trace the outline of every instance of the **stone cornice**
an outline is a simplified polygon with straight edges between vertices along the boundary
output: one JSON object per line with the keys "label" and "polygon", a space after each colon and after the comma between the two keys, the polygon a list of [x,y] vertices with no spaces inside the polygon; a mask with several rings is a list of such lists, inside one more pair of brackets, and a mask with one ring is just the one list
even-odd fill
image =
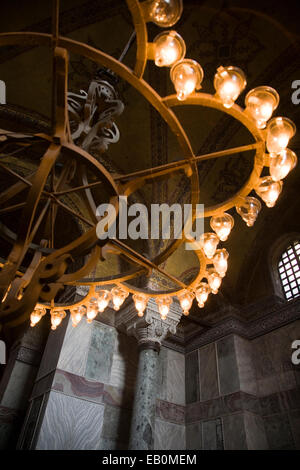
{"label": "stone cornice", "polygon": [[[300,319],[300,298],[289,302],[274,303],[273,305],[267,304],[265,300],[247,307],[247,309],[255,309],[259,312],[265,309],[265,314],[262,316],[253,320],[247,321],[241,319],[236,316],[230,316],[215,325],[209,329],[200,331],[195,327],[194,332],[183,336],[179,341],[174,338],[169,338],[164,341],[164,346],[183,352],[190,352],[212,342],[216,341],[229,334],[236,334],[250,340],[267,333]],[[266,309],[266,304],[269,307]]]}

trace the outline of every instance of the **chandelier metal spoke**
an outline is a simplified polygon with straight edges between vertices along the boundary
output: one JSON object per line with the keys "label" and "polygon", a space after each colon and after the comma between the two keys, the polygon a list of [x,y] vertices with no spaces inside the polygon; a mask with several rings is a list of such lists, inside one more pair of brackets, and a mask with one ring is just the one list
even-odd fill
{"label": "chandelier metal spoke", "polygon": [[[120,181],[137,178],[144,178],[151,177],[151,180],[154,176],[159,177],[166,175],[175,171],[180,171],[190,166],[191,162],[185,159],[181,160],[154,167],[148,169],[130,173],[125,175],[118,175],[114,177],[115,181]],[[208,154],[204,154],[197,156],[193,159],[192,163],[197,163],[201,162],[205,160],[224,157],[257,149],[261,147],[261,143],[257,141],[257,143],[246,145],[224,150],[222,151],[212,152]]]}

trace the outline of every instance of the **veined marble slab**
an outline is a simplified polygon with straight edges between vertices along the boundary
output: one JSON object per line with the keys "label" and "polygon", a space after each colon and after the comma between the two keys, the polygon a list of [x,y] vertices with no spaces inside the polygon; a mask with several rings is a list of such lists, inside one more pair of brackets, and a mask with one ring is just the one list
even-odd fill
{"label": "veined marble slab", "polygon": [[157,418],[155,421],[154,440],[154,450],[185,450],[185,426],[166,422],[161,420]]}
{"label": "veined marble slab", "polygon": [[43,450],[95,450],[99,448],[103,422],[104,406],[100,404],[94,403],[65,395],[54,391],[50,393],[36,445],[36,449]]}
{"label": "veined marble slab", "polygon": [[68,325],[62,346],[57,366],[58,369],[64,370],[73,373],[77,375],[84,376],[86,368],[89,347],[92,329],[92,324],[88,324],[84,319],[74,328],[70,319]]}
{"label": "veined marble slab", "polygon": [[93,322],[92,327],[91,338],[87,354],[87,359],[85,372],[84,376],[88,379],[96,380],[103,383],[109,383],[110,379],[113,355],[117,333],[114,328],[98,322]]}

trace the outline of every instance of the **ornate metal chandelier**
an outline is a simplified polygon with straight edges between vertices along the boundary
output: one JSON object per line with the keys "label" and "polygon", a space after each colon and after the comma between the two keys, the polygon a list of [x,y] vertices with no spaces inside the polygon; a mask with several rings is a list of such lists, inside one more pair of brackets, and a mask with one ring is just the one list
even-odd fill
{"label": "ornate metal chandelier", "polygon": [[[163,28],[171,28],[179,19],[182,13],[182,0],[126,0],[135,28],[137,50],[134,70],[98,49],[60,35],[58,26],[59,4],[56,0],[54,6],[52,34],[28,32],[0,33],[0,46],[27,44],[34,46],[42,45],[53,49],[53,97],[52,133],[31,134],[1,131],[1,169],[16,178],[16,183],[1,194],[2,214],[21,209],[22,213],[17,234],[6,233],[12,247],[7,259],[3,260],[0,276],[0,290],[1,298],[0,321],[2,325],[15,326],[29,319],[33,327],[49,311],[53,330],[57,328],[69,310],[74,327],[85,317],[89,323],[109,305],[118,311],[130,293],[139,316],[143,316],[149,299],[154,297],[162,319],[167,317],[171,303],[177,298],[186,316],[196,298],[199,308],[203,307],[210,293],[217,294],[227,270],[228,254],[226,248],[218,248],[219,243],[227,240],[234,225],[234,217],[227,212],[233,208],[249,227],[253,226],[261,209],[261,200],[249,195],[253,190],[269,208],[274,206],[282,190],[282,181],[298,162],[295,153],[287,147],[296,130],[293,122],[284,117],[271,117],[279,103],[279,95],[272,87],[261,86],[249,91],[245,99],[245,110],[234,103],[246,86],[246,78],[242,70],[233,66],[219,67],[214,78],[215,95],[199,92],[204,75],[202,68],[195,60],[185,57],[186,49],[184,39],[174,30],[162,31],[152,42],[148,42],[147,23],[152,22]],[[199,217],[209,218],[211,231],[204,234],[192,245],[199,264],[198,273],[190,283],[186,284],[164,270],[161,266],[186,238],[172,240],[168,247],[151,260],[117,239],[99,240],[96,233],[97,215],[93,189],[102,185],[118,214],[118,196],[130,196],[145,185],[183,171],[190,180],[191,188],[192,224]],[[114,88],[104,73],[92,81],[87,92],[69,93],[67,87],[68,67],[68,51],[90,59],[130,84],[155,108],[177,138],[183,156],[182,160],[123,175],[114,175],[92,154],[95,148],[99,155],[119,139],[119,131],[113,119],[125,110]],[[223,112],[240,122],[252,135],[254,143],[203,155],[195,155],[190,142],[178,118],[171,108],[186,105],[207,107]],[[215,206],[205,208],[204,214],[197,214],[196,205],[199,201],[199,185],[197,163],[233,155],[255,149],[252,172],[246,184],[232,197]],[[82,222],[83,234],[60,248],[55,248],[54,234],[58,207]],[[28,178],[16,173],[9,165],[9,157],[36,145],[42,145],[46,148],[35,173]],[[143,79],[146,63],[152,60],[159,67],[169,67],[176,94],[162,97]],[[106,278],[88,277],[98,264],[109,252],[128,259],[134,269]],[[178,286],[176,290],[165,292],[136,288],[128,282],[155,271],[160,273]],[[67,286],[89,286],[88,294],[76,303],[55,302],[55,297]],[[64,198],[72,193],[80,193],[88,217],[70,207]],[[25,188],[29,188],[24,202],[6,207],[3,205]],[[37,241],[37,234],[43,218],[49,218],[48,231]],[[73,265],[81,256],[86,260],[78,270]],[[91,173],[97,178],[91,182]],[[265,176],[266,167],[270,173]]]}

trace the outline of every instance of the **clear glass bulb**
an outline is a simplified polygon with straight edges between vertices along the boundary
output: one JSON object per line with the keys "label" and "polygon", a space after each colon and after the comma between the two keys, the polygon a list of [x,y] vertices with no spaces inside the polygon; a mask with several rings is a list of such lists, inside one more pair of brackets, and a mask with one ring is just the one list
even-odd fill
{"label": "clear glass bulb", "polygon": [[132,297],[135,304],[135,307],[138,313],[139,318],[140,317],[143,317],[145,309],[146,309],[148,301],[148,297],[142,294],[134,294]]}
{"label": "clear glass bulb", "polygon": [[96,317],[98,313],[98,303],[96,299],[91,299],[87,308],[86,315],[87,319],[87,323],[91,323]]}
{"label": "clear glass bulb", "polygon": [[285,149],[278,154],[270,155],[270,175],[274,181],[279,181],[285,178],[289,173],[293,169],[294,169],[297,164],[297,156],[293,151],[289,149]]}
{"label": "clear glass bulb", "polygon": [[198,307],[203,308],[206,301],[210,292],[210,288],[208,284],[205,282],[201,282],[198,286],[195,292],[196,298],[198,303]]}
{"label": "clear glass bulb", "polygon": [[274,207],[279,196],[282,190],[283,183],[280,181],[273,181],[273,180],[270,176],[266,176],[268,177],[261,178],[259,184],[255,190],[256,192],[266,204],[268,208]]}
{"label": "clear glass bulb", "polygon": [[210,233],[206,233],[202,234],[199,240],[201,246],[205,254],[208,259],[212,259],[216,251],[219,240],[218,236],[214,233],[212,232],[208,232]]}
{"label": "clear glass bulb", "polygon": [[280,117],[276,117],[270,120],[267,127],[267,136],[266,143],[267,149],[270,154],[277,154],[286,149],[290,139],[294,136],[296,131],[296,127],[294,123],[290,120],[286,118]]}
{"label": "clear glass bulb", "polygon": [[233,105],[235,101],[246,86],[246,79],[245,75],[241,69],[232,66],[226,67],[221,67],[218,68],[214,78],[214,85],[217,95],[223,103],[224,107],[229,108]]}
{"label": "clear glass bulb", "polygon": [[189,59],[184,59],[174,64],[170,72],[171,79],[174,85],[177,95],[178,100],[183,101],[191,94],[196,90],[201,89],[201,84],[203,80],[204,75],[203,71],[201,67],[196,61]]}
{"label": "clear glass bulb", "polygon": [[46,313],[46,310],[47,309],[38,307],[34,309],[35,310],[31,313],[30,320],[30,326],[33,327],[37,324]]}
{"label": "clear glass bulb", "polygon": [[129,295],[127,291],[126,291],[120,287],[114,287],[111,291],[112,298],[114,309],[114,310],[118,311],[124,302],[128,295]]}
{"label": "clear glass bulb", "polygon": [[210,225],[213,230],[214,230],[221,241],[226,241],[234,225],[234,221],[233,217],[229,214],[227,213],[223,213],[223,214],[215,216],[212,217],[210,221]]}
{"label": "clear glass bulb", "polygon": [[194,295],[191,291],[185,290],[182,293],[177,296],[184,314],[185,315],[187,316],[192,305],[194,297]]}
{"label": "clear glass bulb", "polygon": [[261,204],[259,200],[253,197],[245,197],[242,202],[237,205],[236,209],[238,213],[246,223],[248,227],[252,227],[254,224],[261,209]]}
{"label": "clear glass bulb", "polygon": [[150,20],[156,24],[161,27],[170,27],[174,25],[180,18],[183,10],[183,5],[182,0],[152,0],[149,4],[149,12]]}
{"label": "clear glass bulb", "polygon": [[185,55],[186,51],[186,47],[184,41],[180,35],[175,31],[169,31],[160,33],[154,40],[154,50],[155,64],[160,67],[164,66],[169,67],[176,63],[178,61],[183,59]]}
{"label": "clear glass bulb", "polygon": [[63,318],[65,318],[66,314],[66,312],[61,310],[54,310],[52,311],[51,312],[51,328],[52,330],[56,330],[57,326],[59,326],[61,323]]}
{"label": "clear glass bulb", "polygon": [[228,259],[229,255],[226,249],[219,249],[218,251],[217,249],[213,258],[213,262],[216,272],[222,277],[224,277],[227,271],[228,265]]}
{"label": "clear glass bulb", "polygon": [[165,320],[169,312],[170,305],[172,304],[172,298],[169,296],[162,296],[164,297],[159,297],[156,299],[156,303],[158,307],[159,312],[161,316],[162,320]]}
{"label": "clear glass bulb", "polygon": [[97,291],[98,301],[98,311],[102,313],[108,305],[111,298],[111,295],[109,291],[105,290],[99,290],[101,291]]}
{"label": "clear glass bulb", "polygon": [[221,277],[215,270],[210,270],[207,277],[208,277],[208,280],[209,286],[213,294],[217,294],[222,282],[222,278]]}
{"label": "clear glass bulb", "polygon": [[279,101],[279,96],[276,90],[270,87],[264,86],[260,86],[250,91],[246,96],[245,100],[246,108],[256,122],[257,127],[260,129],[264,129],[268,120],[270,119],[272,115],[274,110],[278,107]]}

